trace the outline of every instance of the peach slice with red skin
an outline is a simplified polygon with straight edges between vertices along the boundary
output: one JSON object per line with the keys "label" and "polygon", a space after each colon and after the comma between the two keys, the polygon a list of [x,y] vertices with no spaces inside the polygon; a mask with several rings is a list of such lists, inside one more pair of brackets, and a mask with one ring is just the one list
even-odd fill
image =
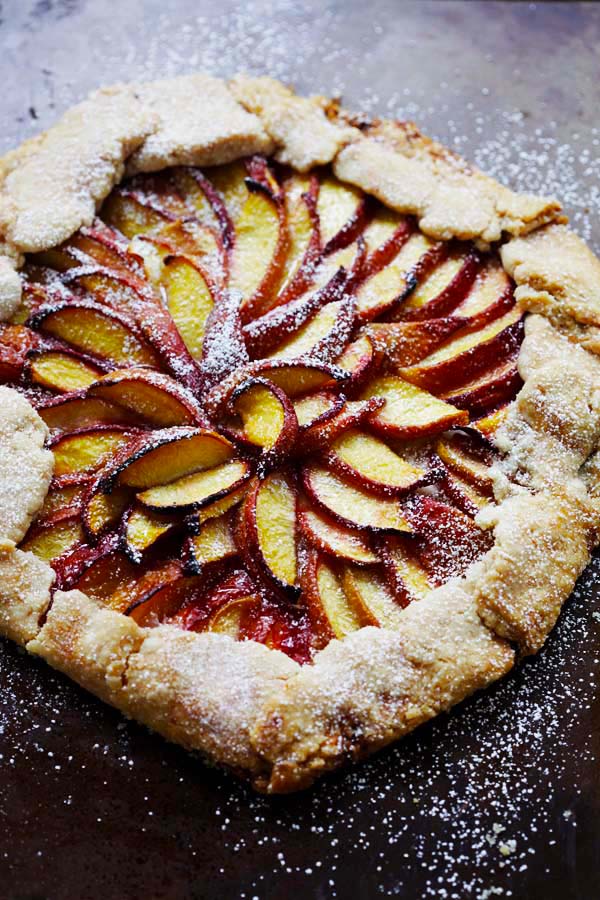
{"label": "peach slice with red skin", "polygon": [[200,574],[205,572],[207,568],[231,559],[239,553],[234,537],[234,532],[231,513],[226,513],[208,520],[202,524],[196,534],[189,535],[184,545],[185,569],[192,574]]}
{"label": "peach slice with red skin", "polygon": [[70,352],[64,352],[56,350],[48,350],[34,355],[30,359],[28,367],[28,376],[35,383],[52,390],[64,392],[71,392],[87,388],[103,374],[101,367],[82,359],[80,355]]}
{"label": "peach slice with red skin", "polygon": [[139,576],[139,569],[117,548],[118,535],[111,535],[95,547],[91,549],[88,544],[81,552],[79,566],[76,572],[76,551],[71,561],[73,568],[70,580],[64,579],[64,589],[74,587],[96,600],[104,603],[108,601],[120,585],[134,582]]}
{"label": "peach slice with red skin", "polygon": [[311,321],[325,305],[342,299],[348,282],[348,273],[342,268],[335,271],[331,278],[319,289],[305,294],[284,305],[276,307],[244,326],[244,338],[249,351],[255,357],[264,356],[289,338],[290,332],[296,332],[304,325]]}
{"label": "peach slice with red skin", "polygon": [[308,609],[317,647],[321,648],[325,646],[333,639],[342,639],[368,623],[359,608],[347,596],[344,590],[336,567],[313,547],[306,552],[301,574],[302,589]]}
{"label": "peach slice with red skin", "polygon": [[444,317],[455,311],[467,295],[475,282],[481,263],[479,255],[476,251],[469,251],[465,256],[460,253],[452,253],[419,284],[398,312],[398,318],[411,321]]}
{"label": "peach slice with red skin", "polygon": [[68,551],[55,560],[52,564],[56,574],[55,587],[61,590],[67,590],[79,584],[82,578],[93,569],[95,565],[105,558],[113,555],[118,551],[120,540],[119,534],[113,531],[107,534],[94,544],[87,543],[82,541],[76,544]]}
{"label": "peach slice with red skin", "polygon": [[513,308],[503,316],[474,331],[468,327],[455,333],[450,340],[414,366],[405,367],[401,371],[402,377],[418,386],[431,390],[447,390],[465,383],[491,367],[499,360],[516,355],[523,336],[523,313],[517,308]]}
{"label": "peach slice with red skin", "polygon": [[356,612],[359,619],[363,625],[368,625],[387,628],[397,628],[401,622],[402,604],[398,603],[381,573],[371,567],[365,570],[353,565],[348,565],[343,568],[342,579],[342,585],[347,601]]}
{"label": "peach slice with red skin", "polygon": [[217,466],[190,474],[169,483],[150,488],[138,494],[137,499],[146,506],[157,511],[191,511],[208,506],[232,493],[249,479],[251,475],[250,463],[240,459],[234,459]]}
{"label": "peach slice with red skin", "polygon": [[302,453],[313,452],[327,446],[340,435],[346,431],[369,422],[372,418],[383,406],[385,401],[380,398],[373,398],[369,400],[355,401],[345,401],[339,411],[335,410],[333,416],[329,411],[318,418],[304,430],[300,449]]}
{"label": "peach slice with red skin", "polygon": [[293,404],[300,430],[303,431],[315,425],[323,423],[334,416],[342,410],[346,401],[344,395],[338,395],[330,391],[321,391],[313,394],[309,394],[295,400]]}
{"label": "peach slice with red skin", "polygon": [[469,382],[442,394],[441,398],[460,408],[467,409],[473,415],[496,407],[513,399],[523,383],[518,371],[516,357],[504,361],[494,368],[478,376]]}
{"label": "peach slice with red skin", "polygon": [[458,317],[451,316],[443,318],[410,322],[373,323],[365,327],[364,333],[372,340],[376,352],[385,362],[386,369],[393,370],[418,363],[440,346],[454,333],[464,326],[464,321]]}
{"label": "peach slice with red skin", "polygon": [[493,497],[493,479],[489,469],[494,461],[494,453],[485,442],[467,434],[452,434],[436,443],[436,453],[445,465],[471,483],[481,492],[489,497]]}
{"label": "peach slice with red skin", "polygon": [[206,425],[204,416],[194,396],[168,375],[150,369],[138,368],[130,368],[114,371],[99,379],[88,388],[87,396],[101,399],[117,405],[131,412],[136,416],[154,425],[165,427],[177,425]]}
{"label": "peach slice with red skin", "polygon": [[134,563],[138,564],[142,562],[146,553],[156,545],[158,541],[175,530],[178,525],[177,519],[169,514],[161,514],[138,505],[134,504],[128,510],[123,519],[123,530],[124,550],[129,559]]}
{"label": "peach slice with red skin", "polygon": [[266,186],[264,181],[249,178],[246,183],[248,188],[248,196],[240,215],[236,222],[234,246],[231,253],[229,289],[240,293],[242,298],[241,309],[242,318],[246,321],[266,311],[270,305],[272,296],[280,279],[285,263],[288,246],[285,207],[281,197],[274,194],[271,188]]}
{"label": "peach slice with red skin", "polygon": [[307,176],[291,175],[283,184],[287,226],[289,238],[289,246],[281,275],[281,281],[275,302],[276,306],[288,304],[309,288],[313,281],[316,266],[320,257],[320,230],[317,209],[317,202],[319,183],[316,176]]}
{"label": "peach slice with red skin", "polygon": [[85,428],[102,425],[131,423],[132,417],[126,410],[112,403],[92,397],[86,397],[84,392],[75,392],[52,398],[50,402],[42,406],[38,406],[37,411],[49,429],[70,432],[80,428]]}
{"label": "peach slice with red skin", "polygon": [[323,457],[329,468],[366,490],[382,496],[401,496],[421,485],[427,483],[429,479],[428,473],[424,469],[414,466],[396,453],[384,442],[373,435],[358,429],[349,429],[333,441]]}
{"label": "peach slice with red skin", "polygon": [[316,463],[310,463],[303,468],[303,488],[315,504],[342,524],[351,528],[365,529],[372,532],[383,531],[397,531],[411,533],[413,529],[405,517],[400,502],[394,499],[375,496],[342,479],[325,467]]}
{"label": "peach slice with red skin", "polygon": [[157,366],[158,359],[152,348],[145,343],[133,321],[124,314],[88,301],[80,300],[68,300],[41,309],[29,320],[28,325],[34,330],[40,330],[62,340],[77,350],[117,364]]}
{"label": "peach slice with red skin", "polygon": [[200,368],[204,389],[215,387],[220,391],[223,382],[229,375],[239,379],[244,376],[239,374],[250,361],[243,334],[240,313],[240,293],[228,290],[220,293],[206,320],[202,349]]}
{"label": "peach slice with red skin", "polygon": [[264,480],[255,479],[243,503],[240,514],[240,530],[238,534],[238,543],[249,570],[267,586],[295,596],[298,592],[297,575],[297,489],[283,471],[269,474]]}
{"label": "peach slice with red skin", "polygon": [[52,513],[39,522],[32,525],[20,546],[23,551],[30,552],[43,561],[52,564],[58,559],[68,553],[85,539],[78,510],[67,508]]}
{"label": "peach slice with red skin", "polygon": [[320,180],[317,204],[321,241],[324,254],[327,255],[344,248],[357,238],[368,218],[368,204],[366,199],[358,189],[338,181],[333,176],[327,176]]}
{"label": "peach slice with red skin", "polygon": [[0,323],[0,382],[13,382],[19,379],[26,365],[30,352],[38,347],[40,342],[38,336],[22,325],[14,324]]}
{"label": "peach slice with red skin", "polygon": [[102,534],[118,525],[130,503],[131,495],[126,489],[118,488],[109,493],[105,493],[101,488],[102,482],[102,475],[92,483],[82,504],[81,516],[87,540],[91,543],[95,543]]}
{"label": "peach slice with red skin", "polygon": [[283,390],[266,379],[256,378],[243,383],[232,395],[231,405],[243,422],[243,440],[253,446],[261,448],[263,452],[259,466],[259,472],[263,473],[268,469],[281,462],[294,446],[298,436],[298,422],[293,405]]}
{"label": "peach slice with red skin", "polygon": [[169,483],[198,471],[213,468],[231,459],[235,450],[226,438],[214,431],[187,427],[173,427],[143,435],[123,452],[104,478],[104,488],[111,488],[118,479],[119,484],[139,491]]}
{"label": "peach slice with red skin", "polygon": [[469,516],[450,506],[426,495],[417,495],[405,505],[405,515],[418,536],[413,542],[414,554],[434,585],[444,584],[449,578],[463,574],[469,566],[483,555],[493,545],[493,535],[479,528]]}
{"label": "peach slice with red skin", "polygon": [[440,400],[432,394],[395,375],[382,375],[370,382],[361,394],[361,399],[377,398],[385,401],[385,405],[370,418],[370,426],[381,435],[403,439],[428,436],[468,423],[469,418],[468,413]]}
{"label": "peach slice with red skin", "polygon": [[260,596],[256,594],[251,594],[242,597],[230,600],[215,610],[210,616],[204,628],[207,631],[227,635],[235,640],[240,640],[243,636],[246,622],[255,608],[260,605]]}
{"label": "peach slice with red skin", "polygon": [[186,198],[189,206],[191,206],[199,222],[211,228],[217,228],[225,249],[229,252],[234,242],[234,234],[233,225],[224,200],[212,182],[203,173],[200,169],[192,167],[182,167],[171,170],[174,182]]}
{"label": "peach slice with red skin", "polygon": [[474,517],[490,503],[490,497],[481,491],[471,482],[463,477],[456,471],[445,469],[445,476],[437,485],[452,504],[469,516]]}
{"label": "peach slice with red skin", "polygon": [[190,598],[170,620],[173,624],[177,624],[186,630],[195,631],[203,631],[213,613],[230,602],[251,596],[257,596],[257,589],[249,574],[241,569],[237,569],[223,578],[213,587]]}
{"label": "peach slice with red skin", "polygon": [[138,234],[159,231],[168,223],[179,217],[157,202],[152,202],[140,192],[126,187],[122,187],[113,192],[103,204],[101,212],[102,218],[128,238],[133,238]]}
{"label": "peach slice with red skin", "polygon": [[340,300],[327,303],[305,324],[297,330],[293,336],[289,338],[270,356],[274,359],[313,359],[327,363],[333,363],[344,350],[353,330],[355,319],[355,299],[349,293]]}
{"label": "peach slice with red skin", "polygon": [[123,426],[108,425],[82,429],[70,433],[60,434],[50,440],[49,446],[54,456],[54,479],[62,486],[79,483],[86,480],[112,458],[115,453],[124,447],[131,441],[134,434]]}
{"label": "peach slice with red skin", "polygon": [[416,556],[414,550],[415,543],[413,538],[408,540],[400,536],[387,537],[383,540],[380,540],[378,550],[383,565],[389,591],[398,606],[404,608],[414,601],[423,599],[430,590],[435,586],[427,572]]}
{"label": "peach slice with red skin", "polygon": [[368,540],[359,532],[346,527],[325,514],[310,508],[302,508],[299,513],[299,527],[307,541],[321,551],[337,559],[345,559],[359,565],[377,564],[378,558],[370,546]]}
{"label": "peach slice with red skin", "polygon": [[161,276],[161,283],[165,291],[168,309],[179,332],[190,354],[197,360],[201,359],[208,317],[214,305],[214,291],[206,274],[198,264],[183,256],[170,255],[165,258]]}

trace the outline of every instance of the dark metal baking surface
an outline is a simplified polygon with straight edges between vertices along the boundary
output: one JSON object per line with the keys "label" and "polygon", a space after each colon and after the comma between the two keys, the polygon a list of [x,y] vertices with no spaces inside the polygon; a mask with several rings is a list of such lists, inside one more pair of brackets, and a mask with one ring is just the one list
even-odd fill
{"label": "dark metal baking surface", "polygon": [[[0,897],[4,900],[156,900],[160,898],[322,898],[429,897],[594,900],[600,895],[600,815],[598,670],[600,659],[599,559],[594,560],[542,653],[493,689],[473,699],[357,769],[330,777],[304,796],[267,800],[119,716],[58,674],[4,642],[0,644]],[[3,99],[0,150],[5,150],[51,122],[67,106],[101,83],[162,76],[204,68],[225,76],[241,69],[287,77],[303,92],[342,90],[348,106],[416,118],[426,129],[517,187],[561,193],[580,233],[600,247],[597,115],[600,35],[600,5],[576,3],[412,2],[361,0],[209,2],[205,0],[5,0],[0,3],[0,71]]]}

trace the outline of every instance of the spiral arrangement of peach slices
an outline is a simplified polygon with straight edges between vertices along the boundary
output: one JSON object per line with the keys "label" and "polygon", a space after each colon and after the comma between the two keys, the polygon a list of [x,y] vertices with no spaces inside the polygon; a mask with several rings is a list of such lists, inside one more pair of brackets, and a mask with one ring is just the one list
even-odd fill
{"label": "spiral arrangement of peach slices", "polygon": [[323,171],[303,177],[257,156],[215,170],[179,168],[122,183],[106,200],[96,221],[58,248],[29,258],[23,272],[24,300],[19,312],[0,334],[0,376],[30,399],[48,426],[56,467],[47,500],[21,545],[53,565],[58,589],[78,588],[147,626],[163,622],[263,642],[304,663],[329,641],[367,625],[394,627],[402,608],[465,569],[491,545],[474,517],[491,499],[492,436],[520,385],[516,363],[523,327],[510,282],[495,253],[480,253],[471,245],[433,242],[419,232],[413,220],[392,212]]}

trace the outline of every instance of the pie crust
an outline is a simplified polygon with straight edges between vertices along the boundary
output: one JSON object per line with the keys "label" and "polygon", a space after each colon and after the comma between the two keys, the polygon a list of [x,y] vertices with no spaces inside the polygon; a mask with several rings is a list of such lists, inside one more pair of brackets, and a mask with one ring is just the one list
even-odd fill
{"label": "pie crust", "polygon": [[200,74],[165,81],[103,89],[69,111],[57,125],[6,156],[0,163],[0,319],[8,318],[20,300],[18,271],[24,253],[54,247],[92,220],[96,209],[124,174],[155,171],[174,164],[215,165],[254,153],[268,154],[302,172],[328,162],[339,179],[357,186],[395,210],[416,216],[422,232],[438,239],[471,239],[482,247],[500,243],[503,266],[517,283],[516,300],[530,313],[517,366],[525,383],[496,439],[505,456],[494,471],[496,505],[480,513],[480,521],[494,530],[494,547],[461,578],[455,578],[402,611],[398,629],[366,627],[318,652],[312,664],[301,666],[281,652],[251,641],[240,643],[220,634],[186,632],[167,624],[148,629],[76,591],[50,593],[53,569],[16,547],[45,498],[52,472],[52,452],[43,448],[47,428],[28,402],[10,388],[0,388],[0,632],[43,658],[100,697],[166,737],[246,776],[259,791],[278,793],[306,787],[324,772],[377,750],[507,673],[518,654],[536,653],[547,637],[600,535],[600,272],[600,262],[567,226],[558,200],[514,193],[420,133],[414,125],[355,117],[325,97],[303,98],[273,79],[240,76],[228,83]]}

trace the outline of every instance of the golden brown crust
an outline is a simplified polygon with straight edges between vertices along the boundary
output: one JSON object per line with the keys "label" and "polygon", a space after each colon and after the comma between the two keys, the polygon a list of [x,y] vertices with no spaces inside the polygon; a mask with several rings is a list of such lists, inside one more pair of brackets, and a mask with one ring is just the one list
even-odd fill
{"label": "golden brown crust", "polygon": [[17,308],[21,299],[21,282],[14,265],[14,261],[6,256],[0,256],[0,321],[10,318]]}
{"label": "golden brown crust", "polygon": [[168,739],[191,749],[201,750],[224,765],[257,773],[265,768],[264,762],[252,744],[250,734],[256,722],[260,720],[264,702],[271,693],[277,692],[284,680],[294,675],[300,667],[280,651],[272,651],[254,642],[239,643],[224,635],[190,633],[173,626],[164,626],[147,630],[147,635],[139,650],[130,657],[126,675],[125,708],[130,715],[155,729]]}
{"label": "golden brown crust", "polygon": [[565,226],[552,225],[527,236],[510,241],[500,250],[504,267],[517,283],[516,297],[523,309],[543,315],[568,336],[580,343],[591,352],[600,353],[600,262],[582,240]]}
{"label": "golden brown crust", "polygon": [[454,237],[473,240],[484,246],[501,239],[504,233],[515,235],[524,234],[550,221],[563,221],[560,203],[555,199],[515,193],[467,164],[461,159],[421,134],[412,123],[380,122],[367,130],[366,135],[345,147],[338,155],[334,163],[334,172],[340,179],[356,185],[399,212],[417,215],[421,231],[434,238],[445,240]]}
{"label": "golden brown crust", "polygon": [[0,549],[0,633],[23,645],[36,636],[41,626],[41,620],[50,603],[50,589],[54,579],[53,570],[30,553],[26,553],[14,548]]}
{"label": "golden brown crust", "polygon": [[127,162],[127,175],[142,172],[152,172],[173,165],[210,166],[224,164],[240,157],[258,153],[269,154],[273,151],[273,143],[261,125],[260,119],[243,108],[223,81],[203,74],[198,74],[166,80],[135,85],[135,90],[144,108],[157,116],[159,125]]}
{"label": "golden brown crust", "polygon": [[256,730],[255,743],[273,767],[269,779],[259,776],[255,783],[259,789],[272,793],[286,792],[306,787],[326,771],[375,751],[505,674],[512,667],[514,653],[507,643],[495,637],[481,622],[471,597],[456,580],[433,592],[423,601],[412,604],[403,612],[398,630],[364,628],[341,641],[333,641],[316,657],[314,665],[303,667],[267,705],[264,720]]}
{"label": "golden brown crust", "polygon": [[119,86],[97,92],[84,102],[68,111],[59,122],[36,141],[29,142],[23,152],[16,151],[5,165],[8,171],[0,189],[0,231],[7,242],[19,251],[32,252],[59,244],[81,226],[91,223],[98,204],[122,177],[125,159],[138,147],[155,126],[154,117],[143,108],[132,87]]}
{"label": "golden brown crust", "polygon": [[40,508],[46,495],[50,481],[54,462],[52,453],[42,447],[48,432],[45,424],[32,407],[20,394],[10,388],[0,387],[0,549],[15,544],[23,538],[34,516]]}
{"label": "golden brown crust", "polygon": [[315,97],[307,98],[298,96],[286,86],[272,78],[266,77],[251,78],[244,75],[238,75],[230,83],[231,90],[237,99],[245,108],[259,117],[276,146],[275,156],[277,160],[303,173],[316,166],[330,163],[344,145],[361,136],[358,130],[348,125],[328,120],[325,110],[327,98]]}
{"label": "golden brown crust", "polygon": [[[454,580],[400,613],[398,630],[366,628],[328,646],[303,668],[280,653],[251,642],[237,643],[218,635],[186,633],[168,625],[147,630],[76,591],[58,592],[46,616],[53,571],[30,555],[12,549],[42,502],[51,473],[51,454],[41,448],[46,429],[26,401],[14,392],[0,389],[0,521],[4,525],[0,572],[0,630],[114,705],[173,740],[251,775],[258,789],[274,792],[303,788],[324,771],[377,749],[504,674],[514,662],[509,640],[530,653],[542,644],[600,532],[600,496],[598,364],[573,338],[592,350],[596,335],[597,278],[600,265],[566,230],[553,225],[530,237],[511,240],[503,250],[504,263],[519,284],[520,300],[527,309],[539,308],[570,340],[560,335],[542,317],[530,316],[518,366],[526,383],[498,439],[506,456],[496,471],[496,495],[501,504],[481,515],[482,523],[495,528],[494,548],[460,581]],[[520,236],[562,216],[557,201],[514,194],[406,124],[377,122],[357,131],[342,114],[319,98],[305,101],[270,79],[235,79],[230,88],[246,113],[223,85],[202,75],[186,79],[104,91],[69,113],[58,126],[0,161],[0,217],[12,251],[52,246],[84,224],[123,172],[148,171],[178,162],[215,163],[277,145],[278,159],[302,170],[333,159],[338,176],[363,188],[394,208],[417,215],[424,231],[432,236],[473,238],[482,246],[507,234]],[[73,132],[102,113],[110,133],[95,128],[80,146]],[[568,278],[560,278],[560,260],[543,268],[544,254],[566,252]],[[17,476],[26,479],[16,511],[11,486]],[[49,186],[42,168],[58,165],[58,182]],[[189,118],[188,90],[204,99]],[[24,459],[35,475],[16,470],[13,458]],[[2,307],[2,271],[0,267],[0,319],[9,314]],[[59,195],[64,207],[59,214],[53,203]]]}

